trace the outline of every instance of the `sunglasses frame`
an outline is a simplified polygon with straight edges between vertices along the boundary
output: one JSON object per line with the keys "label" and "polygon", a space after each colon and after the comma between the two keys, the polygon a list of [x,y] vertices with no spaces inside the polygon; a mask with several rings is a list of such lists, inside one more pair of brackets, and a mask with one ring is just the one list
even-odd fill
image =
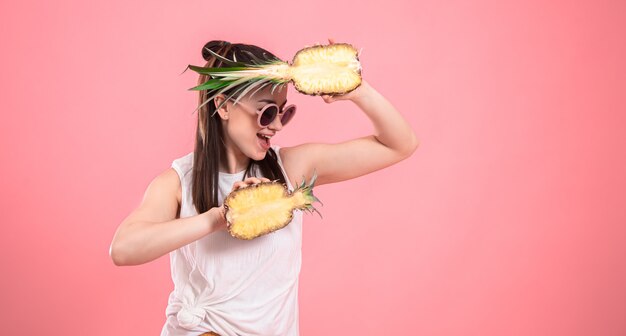
{"label": "sunglasses frame", "polygon": [[[258,115],[257,119],[257,123],[259,127],[264,128],[269,126],[279,115],[280,117],[281,123],[283,126],[289,123],[293,118],[296,112],[297,108],[295,104],[286,105],[282,110],[277,104],[273,103],[269,103],[260,108],[255,111]],[[261,118],[267,109],[273,105],[274,107],[275,105],[278,112],[274,115],[271,121],[266,125],[261,125]],[[287,121],[283,123],[282,118],[284,111],[290,108],[293,108],[291,115]],[[236,104],[247,106],[240,101]]]}

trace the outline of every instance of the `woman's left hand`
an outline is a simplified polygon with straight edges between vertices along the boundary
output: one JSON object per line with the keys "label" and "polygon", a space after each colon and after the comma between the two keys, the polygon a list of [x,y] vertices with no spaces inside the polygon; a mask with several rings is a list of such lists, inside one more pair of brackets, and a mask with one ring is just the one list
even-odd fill
{"label": "woman's left hand", "polygon": [[[361,95],[365,88],[368,84],[362,79],[361,85],[352,91],[345,94],[335,95],[320,95],[326,103],[331,103],[336,101],[345,100],[353,100]],[[330,44],[335,44],[334,39],[328,38]]]}

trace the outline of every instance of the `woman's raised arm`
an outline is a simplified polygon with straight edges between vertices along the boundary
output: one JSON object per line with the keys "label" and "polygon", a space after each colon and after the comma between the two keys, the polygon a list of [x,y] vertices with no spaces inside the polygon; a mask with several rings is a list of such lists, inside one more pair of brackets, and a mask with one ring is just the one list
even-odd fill
{"label": "woman's raised arm", "polygon": [[392,165],[409,157],[419,147],[419,141],[410,126],[403,117],[385,97],[370,86],[367,82],[363,81],[361,86],[345,95],[333,96],[321,96],[327,104],[341,100],[350,100],[357,105],[372,122],[376,132],[370,135],[335,144],[317,143],[307,143],[291,147],[283,147],[281,151],[286,161],[299,163],[304,176],[309,181],[314,169],[317,173],[316,185],[320,185],[352,179],[381,169]]}

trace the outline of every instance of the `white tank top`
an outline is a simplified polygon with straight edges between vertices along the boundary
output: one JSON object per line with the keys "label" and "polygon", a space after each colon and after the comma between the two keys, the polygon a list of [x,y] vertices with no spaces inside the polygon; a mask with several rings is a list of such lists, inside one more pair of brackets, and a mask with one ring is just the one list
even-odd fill
{"label": "white tank top", "polygon": [[[298,292],[298,283],[301,266],[302,212],[295,209],[292,221],[284,228],[251,240],[242,240],[233,237],[225,230],[214,232],[169,253],[174,290],[170,293],[166,310],[166,321],[160,336],[199,335],[210,330],[224,336],[249,335],[299,335]],[[180,218],[197,215],[192,199],[191,191],[193,156],[192,152],[173,161],[172,166],[181,178],[182,194]],[[241,181],[244,175],[243,171],[235,174],[219,173],[218,204],[223,204],[223,200],[231,190],[234,182]],[[293,189],[279,156],[280,146],[272,145],[290,191]],[[257,168],[256,176],[262,175]]]}

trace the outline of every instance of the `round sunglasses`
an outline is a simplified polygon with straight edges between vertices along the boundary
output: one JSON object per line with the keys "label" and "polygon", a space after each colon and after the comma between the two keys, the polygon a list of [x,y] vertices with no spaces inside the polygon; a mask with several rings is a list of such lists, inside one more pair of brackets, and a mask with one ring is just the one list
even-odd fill
{"label": "round sunglasses", "polygon": [[[267,127],[273,122],[276,117],[280,115],[280,121],[283,126],[287,124],[291,120],[295,114],[296,110],[296,105],[292,104],[284,107],[280,113],[280,108],[277,104],[273,103],[268,103],[261,108],[255,111],[258,115],[257,122],[260,127]],[[241,101],[236,104],[245,105]]]}

